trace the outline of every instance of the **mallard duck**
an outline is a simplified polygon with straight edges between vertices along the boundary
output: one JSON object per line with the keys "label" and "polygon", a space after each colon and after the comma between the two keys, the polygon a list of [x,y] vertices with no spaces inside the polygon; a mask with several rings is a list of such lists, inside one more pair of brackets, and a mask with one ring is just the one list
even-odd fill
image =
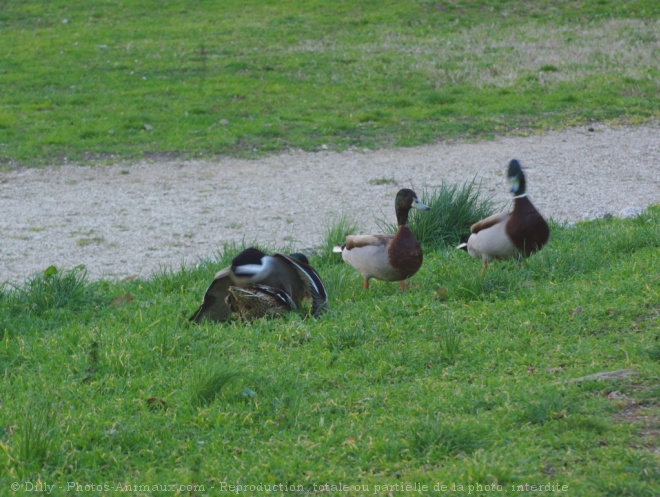
{"label": "mallard duck", "polygon": [[409,212],[412,207],[424,211],[430,209],[420,201],[414,191],[410,189],[402,189],[396,194],[395,207],[398,226],[397,232],[393,235],[378,234],[370,235],[350,235],[346,237],[345,245],[334,247],[334,252],[341,252],[343,260],[358,271],[362,275],[364,288],[369,289],[369,280],[373,278],[385,281],[400,281],[401,289],[405,290],[405,280],[415,274],[422,265],[423,257],[421,246],[408,225]]}
{"label": "mallard duck", "polygon": [[467,251],[471,256],[482,259],[484,271],[492,259],[507,259],[515,257],[526,257],[539,250],[547,243],[550,233],[549,227],[546,221],[534,206],[527,196],[525,177],[519,161],[514,159],[509,162],[507,178],[511,186],[510,191],[514,196],[514,204],[512,212],[495,214],[472,225],[471,234],[466,242],[457,247]]}
{"label": "mallard duck", "polygon": [[202,303],[189,320],[198,323],[206,319],[213,321],[225,321],[231,316],[232,310],[227,298],[231,296],[230,287],[247,288],[256,285],[266,286],[284,292],[298,308],[304,298],[312,299],[312,314],[316,317],[326,310],[328,295],[319,274],[310,266],[306,257],[301,254],[284,255],[277,253],[269,256],[257,248],[251,247],[243,251],[234,258],[230,266],[218,272],[205,294]]}
{"label": "mallard duck", "polygon": [[230,309],[241,319],[248,321],[265,317],[269,318],[282,316],[286,313],[298,308],[290,295],[281,289],[265,285],[256,284],[245,287],[230,286],[228,290],[229,295],[226,298],[226,302]]}

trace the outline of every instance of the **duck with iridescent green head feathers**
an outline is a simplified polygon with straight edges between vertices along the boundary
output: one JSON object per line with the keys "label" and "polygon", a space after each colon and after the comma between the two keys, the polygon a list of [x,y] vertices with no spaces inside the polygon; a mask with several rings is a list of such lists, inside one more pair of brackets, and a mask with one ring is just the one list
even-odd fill
{"label": "duck with iridescent green head feathers", "polygon": [[219,271],[205,293],[202,303],[189,320],[200,324],[205,320],[222,322],[231,318],[234,313],[237,317],[249,320],[261,317],[274,317],[299,308],[302,301],[308,299],[312,301],[312,313],[315,318],[327,310],[328,295],[320,277],[304,255],[298,253],[289,255],[279,254],[268,255],[259,249],[251,247],[244,250],[233,259],[230,266]]}
{"label": "duck with iridescent green head feathers", "polygon": [[509,162],[507,178],[511,186],[510,191],[513,195],[513,208],[512,212],[495,214],[476,223],[471,226],[471,234],[466,242],[457,247],[466,250],[471,256],[482,259],[484,271],[490,261],[494,259],[508,259],[518,257],[527,257],[540,250],[549,241],[550,231],[547,222],[535,207],[527,196],[525,176],[519,161],[514,159]]}

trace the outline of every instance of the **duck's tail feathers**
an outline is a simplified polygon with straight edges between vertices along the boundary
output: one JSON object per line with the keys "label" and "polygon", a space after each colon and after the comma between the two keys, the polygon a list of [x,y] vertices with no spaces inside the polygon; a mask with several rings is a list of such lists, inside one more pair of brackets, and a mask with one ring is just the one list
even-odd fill
{"label": "duck's tail feathers", "polygon": [[461,249],[467,251],[467,243],[461,243],[455,248],[457,249]]}
{"label": "duck's tail feathers", "polygon": [[310,266],[294,258],[280,254],[275,255],[282,257],[295,267],[302,282],[306,282],[307,294],[312,300],[312,310],[315,317],[319,315],[327,309],[328,295],[324,285],[318,273]]}
{"label": "duck's tail feathers", "polygon": [[195,311],[188,319],[189,322],[194,322],[199,324],[201,321],[203,306],[201,304]]}
{"label": "duck's tail feathers", "polygon": [[345,247],[345,244],[344,246],[340,245],[337,245],[333,247],[333,252],[336,253],[341,253]]}

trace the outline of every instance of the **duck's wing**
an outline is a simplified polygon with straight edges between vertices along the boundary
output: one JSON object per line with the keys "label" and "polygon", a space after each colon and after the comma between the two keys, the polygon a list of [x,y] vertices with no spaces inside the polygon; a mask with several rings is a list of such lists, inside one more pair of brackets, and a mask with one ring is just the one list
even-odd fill
{"label": "duck's wing", "polygon": [[226,321],[231,314],[231,310],[225,299],[229,294],[229,288],[232,284],[231,273],[231,268],[225,268],[217,273],[213,281],[205,293],[202,303],[189,319],[191,321],[199,324],[206,319],[213,321]]}
{"label": "duck's wing", "polygon": [[506,223],[493,223],[491,226],[471,235],[467,243],[467,250],[473,257],[480,258],[487,262],[493,259],[507,259],[514,256],[517,252],[514,244],[507,234],[506,229]]}
{"label": "duck's wing", "polygon": [[387,235],[378,234],[374,235],[351,235],[346,237],[345,250],[351,250],[364,247],[384,247],[393,239],[394,235]]}
{"label": "duck's wing", "polygon": [[297,306],[289,294],[278,288],[272,287],[265,285],[251,285],[244,290],[253,292],[256,295],[261,295],[266,297],[273,302],[275,306],[279,307],[287,311],[296,310]]}
{"label": "duck's wing", "polygon": [[327,310],[328,294],[320,276],[312,266],[294,257],[278,253],[272,256],[279,262],[277,273],[279,273],[279,280],[288,282],[289,288],[283,288],[294,300],[309,297],[312,301],[312,313],[316,317]]}
{"label": "duck's wing", "polygon": [[361,274],[366,283],[371,278],[387,281],[393,281],[402,279],[398,271],[393,268],[389,259],[388,250],[395,235],[355,235],[346,237],[346,246],[342,253],[343,260]]}
{"label": "duck's wing", "polygon": [[278,288],[259,284],[242,287],[230,286],[228,301],[233,310],[240,318],[248,321],[253,319],[257,319],[263,317],[273,317],[280,316],[296,308],[296,304],[293,300],[285,291]]}
{"label": "duck's wing", "polygon": [[475,223],[471,227],[471,233],[474,234],[491,227],[496,224],[506,222],[509,216],[509,213],[497,213]]}

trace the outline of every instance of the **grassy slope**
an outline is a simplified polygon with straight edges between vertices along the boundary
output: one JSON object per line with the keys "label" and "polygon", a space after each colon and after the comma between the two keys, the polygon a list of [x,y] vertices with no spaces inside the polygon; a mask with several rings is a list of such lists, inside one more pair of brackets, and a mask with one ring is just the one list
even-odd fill
{"label": "grassy slope", "polygon": [[658,3],[653,0],[581,2],[458,1],[437,3],[425,1],[305,2],[279,1],[116,2],[48,1],[4,2],[0,14],[0,83],[0,158],[5,162],[35,164],[99,158],[133,158],[157,155],[198,156],[225,154],[249,155],[295,147],[306,149],[412,145],[447,138],[482,136],[585,123],[593,120],[637,122],[658,116]]}
{"label": "grassy slope", "polygon": [[[657,207],[638,219],[589,222],[568,229],[554,226],[551,244],[524,263],[493,263],[482,277],[479,262],[456,250],[427,247],[426,262],[403,295],[396,284],[375,282],[368,293],[362,289],[359,275],[339,261],[324,257],[312,260],[329,287],[331,311],[318,321],[298,317],[246,324],[188,326],[186,320],[221,261],[175,274],[164,273],[149,281],[88,283],[75,272],[51,276],[53,292],[38,279],[3,296],[1,314],[3,379],[0,385],[0,464],[4,469],[0,489],[21,478],[61,484],[71,481],[116,484],[200,484],[219,493],[222,483],[319,485],[337,483],[368,485],[372,495],[378,486],[417,482],[422,484],[503,485],[558,483],[570,487],[566,495],[652,495],[659,482],[657,446],[660,273],[660,211]],[[570,383],[574,379],[592,373],[632,368],[639,373],[619,381]]]}
{"label": "grassy slope", "polygon": [[[504,485],[555,482],[570,485],[569,495],[652,495],[658,484],[658,333],[658,207],[638,220],[593,222],[572,228],[554,228],[551,245],[519,267],[515,263],[495,264],[481,278],[478,263],[461,252],[428,247],[426,262],[407,293],[401,295],[394,284],[377,283],[365,293],[356,274],[336,260],[314,259],[331,292],[331,312],[316,322],[290,318],[254,324],[187,326],[185,321],[220,262],[135,283],[88,282],[76,272],[28,282],[18,290],[3,289],[0,305],[0,495],[15,481],[41,481],[66,487],[66,482],[117,484],[195,483],[218,490],[222,483],[367,484],[372,495],[377,486],[408,482]],[[38,165],[63,158],[140,157],[151,154],[204,155],[220,153],[248,154],[287,148],[408,145],[444,138],[480,136],[600,120],[638,121],[658,116],[657,2],[381,2],[180,2],[27,2],[4,2],[0,11],[0,158]],[[626,368],[640,373],[616,382],[567,383],[575,377]]]}

